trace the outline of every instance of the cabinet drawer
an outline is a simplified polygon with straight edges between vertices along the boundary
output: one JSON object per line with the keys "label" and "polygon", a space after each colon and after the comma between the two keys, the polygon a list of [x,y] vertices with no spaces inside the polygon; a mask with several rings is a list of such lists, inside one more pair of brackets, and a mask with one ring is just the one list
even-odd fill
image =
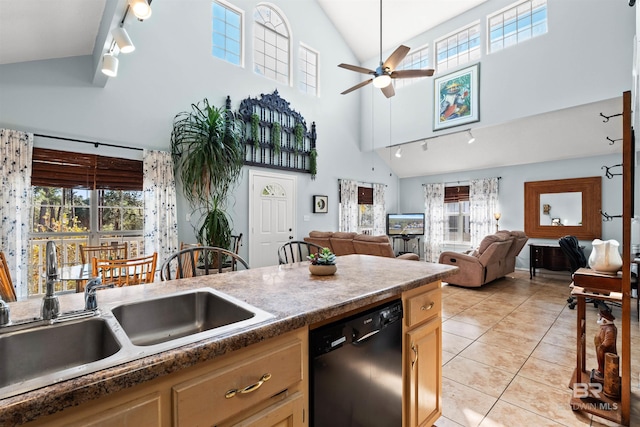
{"label": "cabinet drawer", "polygon": [[439,288],[407,298],[406,311],[405,315],[406,319],[406,323],[408,327],[412,327],[423,322],[433,318],[439,315],[441,310],[441,291]]}
{"label": "cabinet drawer", "polygon": [[[204,376],[187,381],[173,387],[172,392],[174,424],[182,426],[195,425],[214,425],[257,404],[286,389],[302,380],[302,344],[300,340],[295,340],[254,357],[243,360]],[[227,397],[230,390],[238,390],[233,397]],[[269,374],[269,379],[260,383]],[[244,389],[245,393],[240,392]]]}

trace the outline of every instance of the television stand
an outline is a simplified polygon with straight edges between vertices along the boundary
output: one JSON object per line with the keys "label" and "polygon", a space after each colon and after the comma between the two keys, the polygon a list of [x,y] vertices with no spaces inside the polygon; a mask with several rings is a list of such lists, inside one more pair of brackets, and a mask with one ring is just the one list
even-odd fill
{"label": "television stand", "polygon": [[417,239],[418,246],[418,250],[417,253],[419,257],[421,256],[420,251],[420,236],[418,235],[395,235],[391,236],[394,242],[393,246],[395,251],[395,241],[400,238],[403,242],[403,251],[399,251],[397,255],[401,255],[407,253],[416,253],[408,249],[408,242],[413,239]]}

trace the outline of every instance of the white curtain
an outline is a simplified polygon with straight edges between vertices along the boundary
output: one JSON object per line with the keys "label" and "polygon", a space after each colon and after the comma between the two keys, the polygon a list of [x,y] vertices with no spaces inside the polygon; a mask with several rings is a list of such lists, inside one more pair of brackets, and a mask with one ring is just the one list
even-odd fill
{"label": "white curtain", "polygon": [[339,228],[339,231],[344,232],[358,232],[358,186],[357,181],[342,179],[339,180],[340,190]]}
{"label": "white curtain", "polygon": [[33,134],[7,129],[0,129],[0,177],[1,181],[0,204],[0,248],[5,254],[18,300],[28,297],[29,236],[31,217],[31,174],[32,166]]}
{"label": "white curtain", "polygon": [[385,194],[386,184],[373,184],[373,216],[374,214],[373,223],[373,235],[386,235],[386,217]]}
{"label": "white curtain", "polygon": [[471,243],[472,247],[477,247],[482,239],[487,235],[495,232],[495,227],[493,215],[497,208],[498,198],[498,178],[490,178],[486,179],[470,180],[469,196],[470,204],[470,221]]}
{"label": "white curtain", "polygon": [[425,206],[425,228],[424,245],[425,261],[438,263],[444,238],[444,184],[440,183],[425,184],[423,188],[424,192]]}
{"label": "white curtain", "polygon": [[176,193],[173,164],[171,154],[167,152],[144,150],[143,159],[144,221],[145,253],[150,254],[154,252],[158,252],[158,266],[170,255],[178,249],[177,216],[176,209]]}

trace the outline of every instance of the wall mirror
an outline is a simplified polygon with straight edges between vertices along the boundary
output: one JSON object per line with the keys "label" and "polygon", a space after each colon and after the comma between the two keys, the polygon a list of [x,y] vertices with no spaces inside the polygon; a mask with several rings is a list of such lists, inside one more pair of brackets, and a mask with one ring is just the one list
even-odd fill
{"label": "wall mirror", "polygon": [[601,177],[588,177],[582,178],[527,182],[524,183],[525,205],[525,233],[532,238],[542,238],[557,239],[566,235],[575,235],[578,239],[589,240],[601,237],[602,228],[601,211]]}

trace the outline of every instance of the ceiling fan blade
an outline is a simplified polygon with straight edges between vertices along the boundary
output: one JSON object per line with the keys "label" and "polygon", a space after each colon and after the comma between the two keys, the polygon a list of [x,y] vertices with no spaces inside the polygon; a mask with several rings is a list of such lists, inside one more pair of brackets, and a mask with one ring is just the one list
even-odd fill
{"label": "ceiling fan blade", "polygon": [[383,65],[383,69],[388,68],[393,71],[402,60],[403,60],[410,50],[410,48],[401,44],[388,58]]}
{"label": "ceiling fan blade", "polygon": [[435,73],[433,69],[415,69],[413,70],[399,70],[391,72],[391,78],[406,78],[427,77],[431,76]]}
{"label": "ceiling fan blade", "polygon": [[365,68],[353,65],[341,63],[338,66],[349,70],[359,72],[365,74],[375,74],[375,71]]}
{"label": "ceiling fan blade", "polygon": [[381,88],[381,90],[386,97],[389,98],[394,96],[395,94],[394,86],[391,82],[388,86]]}
{"label": "ceiling fan blade", "polygon": [[341,94],[347,94],[351,92],[367,85],[373,81],[373,79],[369,79],[362,82],[342,92]]}

